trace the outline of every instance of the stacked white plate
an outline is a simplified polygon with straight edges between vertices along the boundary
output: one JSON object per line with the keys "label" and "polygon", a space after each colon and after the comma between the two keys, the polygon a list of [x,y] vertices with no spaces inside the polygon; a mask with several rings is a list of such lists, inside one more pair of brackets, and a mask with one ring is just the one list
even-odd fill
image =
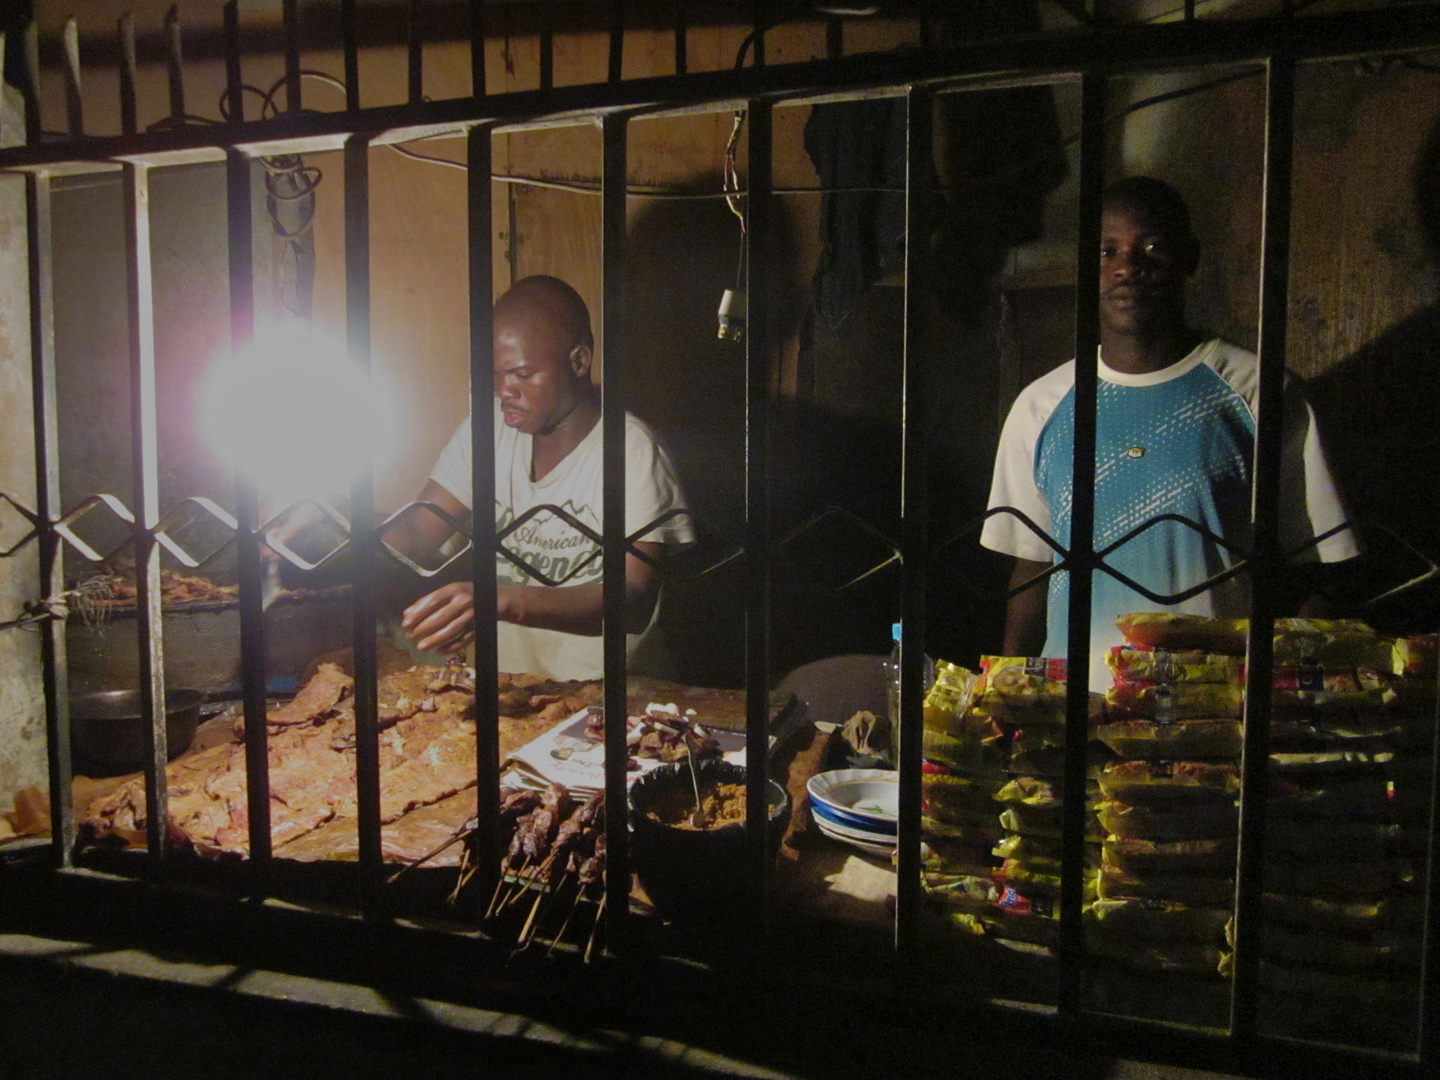
{"label": "stacked white plate", "polygon": [[824,835],[872,854],[888,857],[895,848],[898,838],[898,773],[891,770],[867,769],[843,769],[818,774],[807,783],[814,821]]}

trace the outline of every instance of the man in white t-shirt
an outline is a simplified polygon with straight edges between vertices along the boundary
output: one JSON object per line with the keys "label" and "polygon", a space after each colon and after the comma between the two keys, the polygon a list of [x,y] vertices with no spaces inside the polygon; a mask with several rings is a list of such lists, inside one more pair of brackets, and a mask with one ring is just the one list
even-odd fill
{"label": "man in white t-shirt", "polygon": [[[593,337],[585,301],[567,284],[553,277],[533,276],[516,283],[494,306],[494,340],[496,523],[511,559],[496,555],[499,664],[501,671],[538,673],[557,679],[591,679],[603,676],[602,563],[598,544],[553,510],[542,509],[505,537],[504,531],[535,507],[556,507],[597,534],[602,530],[603,473],[600,394],[592,381]],[[626,534],[642,534],[633,547],[656,560],[667,547],[690,543],[694,534],[687,516],[674,517],[642,531],[685,503],[671,463],[647,426],[626,414]],[[405,608],[400,625],[421,650],[460,651],[474,639],[474,585],[458,581],[435,590]],[[632,671],[665,675],[658,629],[660,582],[651,564],[626,552],[626,626]],[[461,521],[469,517],[472,501],[471,426],[467,416],[444,449],[420,497]],[[415,557],[429,552],[448,540],[454,530],[437,515],[421,511],[386,536],[387,542]],[[558,584],[546,586],[524,567]]]}
{"label": "man in white t-shirt", "polygon": [[[1131,177],[1108,188],[1103,203],[1099,310],[1101,327],[1097,421],[1094,546],[1099,552],[1159,515],[1174,514],[1199,523],[1222,544],[1178,521],[1157,522],[1104,557],[1108,565],[1159,596],[1176,595],[1231,567],[1252,544],[1251,492],[1259,372],[1254,355],[1190,329],[1185,320],[1185,286],[1200,256],[1186,205],[1174,188],[1150,177]],[[1070,544],[1075,365],[1073,360],[1033,383],[1020,393],[1005,422],[996,459],[989,506],[1019,509],[1064,548]],[[1282,549],[1330,563],[1358,554],[1329,472],[1310,410],[1293,386],[1286,385],[1280,517]],[[1052,574],[1047,592],[1036,586],[1011,595],[1002,649],[1014,656],[1065,656],[1068,642],[1068,572]],[[1103,656],[1119,640],[1116,616],[1163,607],[1100,569],[1093,578],[1090,686],[1099,690],[1108,679]],[[986,519],[981,544],[1017,558],[1010,586],[1015,589],[1052,565],[1054,550],[1013,515],[1001,513]],[[1166,611],[1226,617],[1242,617],[1248,610],[1248,585],[1234,576]]]}

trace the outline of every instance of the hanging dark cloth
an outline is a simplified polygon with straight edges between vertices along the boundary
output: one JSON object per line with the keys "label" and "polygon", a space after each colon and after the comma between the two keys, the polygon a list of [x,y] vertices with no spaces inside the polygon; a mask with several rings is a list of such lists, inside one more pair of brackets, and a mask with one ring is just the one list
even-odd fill
{"label": "hanging dark cloth", "polygon": [[[817,317],[832,331],[840,331],[860,295],[878,278],[905,267],[906,104],[905,98],[885,98],[815,105],[805,129],[804,144],[824,188],[821,201],[821,236],[823,248],[812,282]],[[934,188],[932,174],[928,188]]]}

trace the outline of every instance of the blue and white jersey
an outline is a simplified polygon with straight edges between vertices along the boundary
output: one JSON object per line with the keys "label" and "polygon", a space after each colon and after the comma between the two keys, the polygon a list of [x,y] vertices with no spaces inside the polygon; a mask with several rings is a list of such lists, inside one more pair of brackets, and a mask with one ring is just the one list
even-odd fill
{"label": "blue and white jersey", "polygon": [[[1115,371],[1099,361],[1094,545],[1098,551],[1124,540],[1105,560],[1106,565],[1157,595],[1171,596],[1198,585],[1243,558],[1251,545],[1251,491],[1258,374],[1254,355],[1212,339],[1163,371],[1136,375]],[[989,506],[1019,508],[1064,549],[1070,545],[1072,456],[1074,441],[1074,365],[1072,361],[1031,384],[1017,399],[1006,422],[997,456]],[[1344,521],[1308,406],[1287,388],[1281,510],[1281,543],[1293,551]],[[1133,611],[1156,610],[1162,606],[1101,570],[1094,574],[1091,637],[1091,686],[1099,688],[1108,678],[1103,662],[1104,650],[1120,641],[1114,618]],[[1011,514],[990,517],[980,538],[986,547],[1033,561],[1051,561],[1054,551]],[[1245,614],[1249,588],[1242,575],[1166,609],[1176,612],[1232,617]],[[1047,600],[1047,656],[1064,656],[1067,650],[1068,573],[1053,575]],[[1309,548],[1298,557],[1338,562],[1357,553],[1352,535],[1345,530]],[[1147,522],[1166,513],[1184,517],[1223,542],[1216,542],[1182,521]]]}

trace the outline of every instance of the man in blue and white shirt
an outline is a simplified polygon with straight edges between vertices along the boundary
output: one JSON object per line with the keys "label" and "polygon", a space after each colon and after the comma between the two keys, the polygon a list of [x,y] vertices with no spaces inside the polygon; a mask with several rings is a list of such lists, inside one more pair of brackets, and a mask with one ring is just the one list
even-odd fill
{"label": "man in blue and white shirt", "polygon": [[[1252,541],[1251,494],[1258,383],[1256,356],[1187,326],[1184,289],[1200,257],[1187,207],[1173,187],[1150,177],[1131,177],[1108,188],[1103,203],[1099,309],[1100,323],[1094,546],[1100,550],[1148,520],[1165,513],[1188,517],[1243,553]],[[989,505],[1019,509],[1065,548],[1070,542],[1075,361],[1071,361],[1026,387],[1010,409],[998,448]],[[1323,535],[1302,557],[1335,563],[1358,554],[1354,539],[1345,522],[1308,405],[1287,382],[1280,513],[1282,547],[1292,551]],[[1177,594],[1233,564],[1240,556],[1179,522],[1162,522],[1129,541],[1105,559],[1114,568],[1159,595]],[[1048,595],[1037,587],[1015,594],[1008,604],[1003,650],[1008,655],[1064,656],[1067,650],[1068,573],[1052,574]],[[1115,617],[1159,606],[1102,571],[1093,576],[1090,682],[1097,689],[1109,681],[1102,656],[1119,641]],[[989,517],[980,537],[983,546],[1016,557],[1012,588],[1045,570],[1054,551],[1010,513]],[[1246,581],[1233,578],[1167,611],[1236,618],[1248,612]]]}

